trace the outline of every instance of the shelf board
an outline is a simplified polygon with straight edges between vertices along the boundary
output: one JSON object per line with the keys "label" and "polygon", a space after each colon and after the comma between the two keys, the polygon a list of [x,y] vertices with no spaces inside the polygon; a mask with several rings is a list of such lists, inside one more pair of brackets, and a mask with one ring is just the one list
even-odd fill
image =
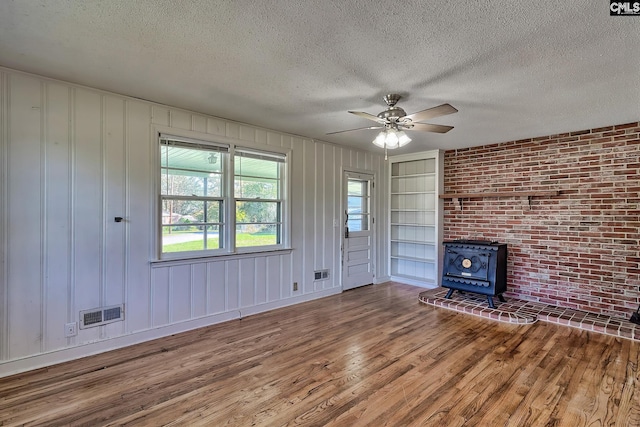
{"label": "shelf board", "polygon": [[394,259],[398,259],[412,261],[425,263],[429,263],[430,264],[435,263],[436,259],[426,258],[411,257],[407,256],[391,255],[390,258]]}
{"label": "shelf board", "polygon": [[550,191],[496,191],[488,192],[466,193],[446,193],[439,195],[439,198],[444,199],[476,198],[489,198],[512,197],[541,197],[556,196],[560,194],[560,190],[552,190]]}
{"label": "shelf board", "polygon": [[436,242],[426,241],[407,240],[405,239],[390,239],[391,242],[396,243],[403,243],[420,244],[432,246],[436,246]]}
{"label": "shelf board", "polygon": [[433,278],[421,277],[398,273],[393,273],[392,271],[391,275],[392,279],[394,277],[403,278],[419,282],[422,282],[430,284],[435,284],[436,282]]}
{"label": "shelf board", "polygon": [[394,226],[408,226],[427,227],[435,227],[435,224],[425,224],[407,223],[392,223],[389,225]]}
{"label": "shelf board", "polygon": [[462,199],[481,198],[517,197],[528,202],[523,208],[528,211],[531,207],[531,197],[548,197],[557,196],[560,194],[560,190],[550,190],[548,191],[493,191],[470,193],[446,193],[439,195],[439,198],[444,199],[451,199],[455,202],[458,202],[458,209],[462,211]]}
{"label": "shelf board", "polygon": [[412,195],[431,194],[435,194],[435,191],[433,190],[429,190],[427,191],[423,191],[403,192],[392,192],[389,194],[394,195]]}
{"label": "shelf board", "polygon": [[395,179],[403,178],[420,177],[435,176],[435,172],[427,172],[423,173],[416,174],[396,175],[392,175],[391,177],[392,179],[397,178]]}
{"label": "shelf board", "polygon": [[391,212],[432,212],[432,213],[436,212],[435,209],[403,209],[397,208],[393,209],[392,207]]}

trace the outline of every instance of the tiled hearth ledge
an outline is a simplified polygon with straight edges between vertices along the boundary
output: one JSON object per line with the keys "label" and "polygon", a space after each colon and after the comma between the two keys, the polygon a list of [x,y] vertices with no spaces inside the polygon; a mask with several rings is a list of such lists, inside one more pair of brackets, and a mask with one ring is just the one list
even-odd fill
{"label": "tiled hearth ledge", "polygon": [[615,336],[640,341],[640,326],[630,322],[626,319],[616,318],[604,315],[589,313],[571,309],[561,308],[546,304],[507,298],[507,302],[500,302],[495,298],[496,308],[492,309],[488,307],[486,297],[476,294],[455,292],[450,299],[445,299],[447,289],[439,288],[419,293],[419,302],[500,321],[519,324],[529,324],[539,320]]}

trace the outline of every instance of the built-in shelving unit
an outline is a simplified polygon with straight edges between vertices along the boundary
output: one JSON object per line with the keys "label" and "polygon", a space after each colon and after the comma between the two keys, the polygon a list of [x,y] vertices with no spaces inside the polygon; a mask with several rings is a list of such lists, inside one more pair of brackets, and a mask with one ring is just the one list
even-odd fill
{"label": "built-in shelving unit", "polygon": [[390,262],[389,269],[392,280],[428,287],[436,287],[438,282],[440,244],[441,210],[439,195],[442,186],[441,181],[442,159],[439,151],[430,151],[416,154],[390,157],[389,161],[390,165]]}

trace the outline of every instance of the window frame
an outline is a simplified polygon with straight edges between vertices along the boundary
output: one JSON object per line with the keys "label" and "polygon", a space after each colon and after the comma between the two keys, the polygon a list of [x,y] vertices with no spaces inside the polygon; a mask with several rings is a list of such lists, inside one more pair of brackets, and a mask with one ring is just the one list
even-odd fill
{"label": "window frame", "polygon": [[[154,194],[156,210],[154,225],[156,238],[154,253],[156,261],[166,261],[199,258],[207,258],[284,250],[290,249],[290,201],[291,187],[290,177],[291,161],[291,150],[251,143],[224,137],[216,137],[191,131],[181,131],[171,128],[155,130],[154,146],[155,160],[154,169],[155,183]],[[167,139],[178,141],[188,147],[189,143],[201,147],[209,146],[219,150],[221,146],[228,150],[222,154],[221,186],[222,192],[221,197],[194,196],[194,199],[221,200],[222,204],[219,233],[223,236],[221,243],[222,248],[174,252],[163,252],[163,200],[174,198],[163,194],[161,183],[163,169],[161,155],[162,141]],[[236,198],[234,186],[236,177],[234,159],[237,151],[253,153],[269,157],[281,159],[279,184],[280,198],[272,200],[280,203],[280,244],[236,247],[236,201],[273,201],[264,199]],[[179,196],[191,199],[191,196]]]}

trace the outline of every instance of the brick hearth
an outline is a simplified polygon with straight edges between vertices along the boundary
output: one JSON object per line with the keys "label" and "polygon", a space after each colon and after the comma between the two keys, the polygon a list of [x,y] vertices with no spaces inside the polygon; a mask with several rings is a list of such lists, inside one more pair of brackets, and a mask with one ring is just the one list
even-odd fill
{"label": "brick hearth", "polygon": [[451,299],[445,299],[446,289],[438,288],[419,293],[419,301],[426,304],[486,318],[510,323],[523,324],[534,323],[538,320],[620,337],[640,341],[640,325],[636,325],[625,319],[571,309],[558,307],[542,303],[525,301],[507,297],[507,303],[496,302],[496,309],[488,308],[486,297],[476,294],[455,292]]}

